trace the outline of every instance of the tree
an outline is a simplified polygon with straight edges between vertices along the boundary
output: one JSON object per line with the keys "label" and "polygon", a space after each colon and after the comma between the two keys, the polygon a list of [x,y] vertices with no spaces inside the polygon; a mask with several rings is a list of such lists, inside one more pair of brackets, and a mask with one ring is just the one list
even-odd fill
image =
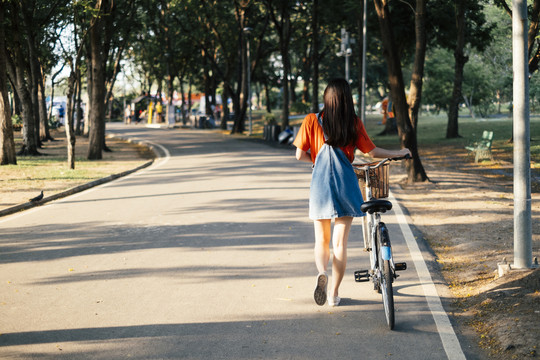
{"label": "tree", "polygon": [[7,46],[8,50],[7,63],[7,71],[9,79],[16,94],[21,103],[23,124],[22,132],[23,144],[21,150],[17,153],[20,155],[41,155],[38,151],[38,135],[36,131],[38,122],[35,116],[37,107],[34,107],[31,95],[32,78],[30,72],[31,65],[28,59],[30,58],[28,47],[23,44],[26,42],[25,33],[21,27],[24,22],[20,19],[21,9],[21,4],[17,1],[8,2],[9,6],[9,34],[4,38],[11,41]]}
{"label": "tree", "polygon": [[66,108],[66,118],[65,129],[67,141],[67,161],[69,169],[75,169],[75,149],[76,139],[74,123],[74,99],[78,108],[77,97],[74,96],[78,87],[80,91],[80,81],[78,84],[78,79],[80,79],[80,73],[81,59],[83,52],[86,33],[80,33],[81,25],[79,15],[80,12],[91,9],[85,9],[84,5],[79,3],[71,4],[69,16],[72,29],[71,35],[72,37],[71,41],[73,46],[72,53],[61,44],[63,50],[66,63],[69,65],[70,71],[67,82],[67,88],[66,95],[67,99]]}
{"label": "tree", "polygon": [[426,5],[425,0],[416,0],[415,19],[415,52],[413,70],[410,86],[409,101],[409,113],[412,126],[416,130],[418,122],[418,115],[422,97],[422,91],[427,40],[426,33]]}
{"label": "tree", "polygon": [[292,31],[291,18],[291,14],[294,10],[293,6],[290,1],[284,0],[275,1],[266,0],[266,5],[277,33],[282,65],[283,65],[283,75],[281,79],[282,97],[283,101],[282,108],[282,121],[281,126],[283,130],[289,126],[289,76],[291,67],[290,64],[289,49]]}
{"label": "tree", "polygon": [[457,38],[454,53],[455,62],[453,90],[448,115],[448,122],[446,138],[451,138],[460,137],[458,127],[459,106],[462,101],[462,92],[463,74],[464,66],[468,59],[464,54],[465,40],[465,10],[467,0],[457,0],[455,16],[456,20],[456,30]]}
{"label": "tree", "polygon": [[315,113],[319,112],[319,98],[318,94],[319,90],[319,0],[314,0],[312,6],[312,50],[311,54],[312,58],[311,63],[313,68],[312,93],[312,102],[311,111]]}
{"label": "tree", "polygon": [[0,1],[0,165],[15,164],[17,163],[16,158],[11,113],[7,90],[7,83],[6,64],[4,19],[6,8],[6,4],[4,1]]}
{"label": "tree", "polygon": [[110,100],[116,77],[120,69],[120,61],[127,44],[130,32],[136,25],[133,21],[134,8],[135,0],[126,0],[118,2],[110,0],[96,0],[87,25],[88,37],[87,62],[88,66],[87,73],[89,100],[89,113],[88,120],[90,128],[89,135],[89,146],[87,158],[91,160],[98,160],[102,158],[102,151],[107,150],[105,143],[105,114],[106,106]]}
{"label": "tree", "polygon": [[430,50],[427,54],[424,81],[424,103],[435,106],[437,112],[442,110],[446,112],[448,111],[452,95],[453,74],[454,62],[452,54],[448,50],[438,47],[437,47]]}
{"label": "tree", "polygon": [[90,128],[89,137],[89,146],[87,158],[90,160],[97,160],[102,159],[103,141],[105,134],[105,123],[104,119],[105,111],[105,97],[106,93],[105,74],[105,65],[107,53],[106,49],[110,43],[112,34],[107,31],[107,22],[111,22],[113,18],[114,4],[108,0],[97,0],[95,6],[96,14],[92,16],[89,26],[89,41],[88,62],[89,66],[88,73],[89,111],[88,119]]}
{"label": "tree", "polygon": [[456,36],[453,46],[447,39],[441,41],[442,45],[448,48],[453,48],[455,61],[453,91],[448,114],[448,122],[446,138],[453,138],[460,137],[458,124],[459,110],[459,106],[462,102],[462,93],[463,75],[464,67],[470,57],[464,53],[467,45],[482,51],[489,43],[491,39],[490,33],[491,27],[487,25],[483,10],[484,9],[483,2],[479,2],[464,0],[450,0],[446,2],[442,0],[439,7],[440,13],[444,13],[445,17],[440,19],[448,18],[448,12],[453,12],[455,21],[453,27],[442,20],[439,24],[446,27],[447,31],[440,31],[439,34],[450,33],[455,32]]}
{"label": "tree", "polygon": [[[540,43],[537,44],[535,49],[536,38],[537,40],[540,27],[540,0],[534,0],[532,6],[528,6],[528,15],[530,23],[529,22],[528,39],[529,73],[532,74],[538,71],[540,63]],[[512,11],[506,0],[494,0],[495,5],[506,10],[506,11],[512,18]]]}
{"label": "tree", "polygon": [[417,144],[416,131],[409,117],[409,108],[405,94],[403,78],[399,54],[395,43],[387,0],[374,0],[376,10],[379,21],[381,36],[384,47],[383,54],[387,62],[389,84],[391,96],[394,103],[399,134],[402,146],[409,148],[412,154],[412,159],[407,162],[408,174],[408,183],[427,181],[427,176],[419,157]]}

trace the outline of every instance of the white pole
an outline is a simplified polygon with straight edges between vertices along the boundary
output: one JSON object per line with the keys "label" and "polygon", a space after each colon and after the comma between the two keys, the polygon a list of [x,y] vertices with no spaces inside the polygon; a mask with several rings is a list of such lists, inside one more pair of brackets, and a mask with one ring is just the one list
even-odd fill
{"label": "white pole", "polygon": [[530,137],[528,64],[527,41],[527,0],[513,0],[512,25],[513,63],[514,78],[513,83],[513,128],[514,152],[514,268],[532,268],[532,233],[531,210],[530,163]]}
{"label": "white pole", "polygon": [[249,136],[253,135],[252,134],[252,116],[251,95],[251,74],[250,53],[250,44],[249,33],[248,31],[247,38],[247,79],[248,93],[248,97],[247,101],[249,112]]}
{"label": "white pole", "polygon": [[365,115],[366,101],[365,97],[366,81],[366,55],[367,21],[367,0],[364,0],[363,21],[363,40],[362,47],[363,45],[362,54],[362,74],[361,97],[361,109],[360,109],[362,121],[365,123]]}

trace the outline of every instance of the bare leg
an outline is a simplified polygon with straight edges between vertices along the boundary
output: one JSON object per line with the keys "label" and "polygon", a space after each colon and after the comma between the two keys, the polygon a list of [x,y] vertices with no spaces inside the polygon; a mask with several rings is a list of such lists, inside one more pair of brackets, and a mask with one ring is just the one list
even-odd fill
{"label": "bare leg", "polygon": [[330,248],[329,248],[331,236],[331,219],[323,219],[314,221],[315,235],[315,247],[314,249],[316,266],[319,273],[326,273],[330,257]]}
{"label": "bare leg", "polygon": [[332,289],[330,293],[334,296],[338,296],[339,288],[345,273],[347,258],[347,244],[353,218],[354,217],[342,217],[335,219],[335,221],[332,241],[333,243],[332,279]]}

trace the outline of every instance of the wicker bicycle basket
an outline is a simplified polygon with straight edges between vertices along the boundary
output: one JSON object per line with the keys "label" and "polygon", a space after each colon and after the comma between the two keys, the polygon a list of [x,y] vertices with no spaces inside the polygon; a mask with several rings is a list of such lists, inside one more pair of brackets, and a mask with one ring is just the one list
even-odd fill
{"label": "wicker bicycle basket", "polygon": [[[369,175],[370,185],[372,197],[377,198],[384,198],[388,197],[389,193],[389,163],[386,163],[381,166],[377,168],[369,168]],[[371,165],[375,165],[378,163],[371,163],[369,164],[363,164],[360,166],[353,166],[355,172],[359,181],[359,185],[364,201],[368,200],[365,193],[365,170],[362,166]]]}

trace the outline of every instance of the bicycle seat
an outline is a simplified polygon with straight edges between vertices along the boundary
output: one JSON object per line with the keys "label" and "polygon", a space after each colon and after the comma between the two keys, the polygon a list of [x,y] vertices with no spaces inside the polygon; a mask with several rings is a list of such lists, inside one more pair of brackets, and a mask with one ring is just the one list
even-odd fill
{"label": "bicycle seat", "polygon": [[392,209],[392,204],[390,201],[384,200],[374,199],[376,200],[371,200],[363,203],[361,206],[361,211],[365,213],[369,213],[372,214],[376,212],[379,212],[383,213],[387,211]]}

